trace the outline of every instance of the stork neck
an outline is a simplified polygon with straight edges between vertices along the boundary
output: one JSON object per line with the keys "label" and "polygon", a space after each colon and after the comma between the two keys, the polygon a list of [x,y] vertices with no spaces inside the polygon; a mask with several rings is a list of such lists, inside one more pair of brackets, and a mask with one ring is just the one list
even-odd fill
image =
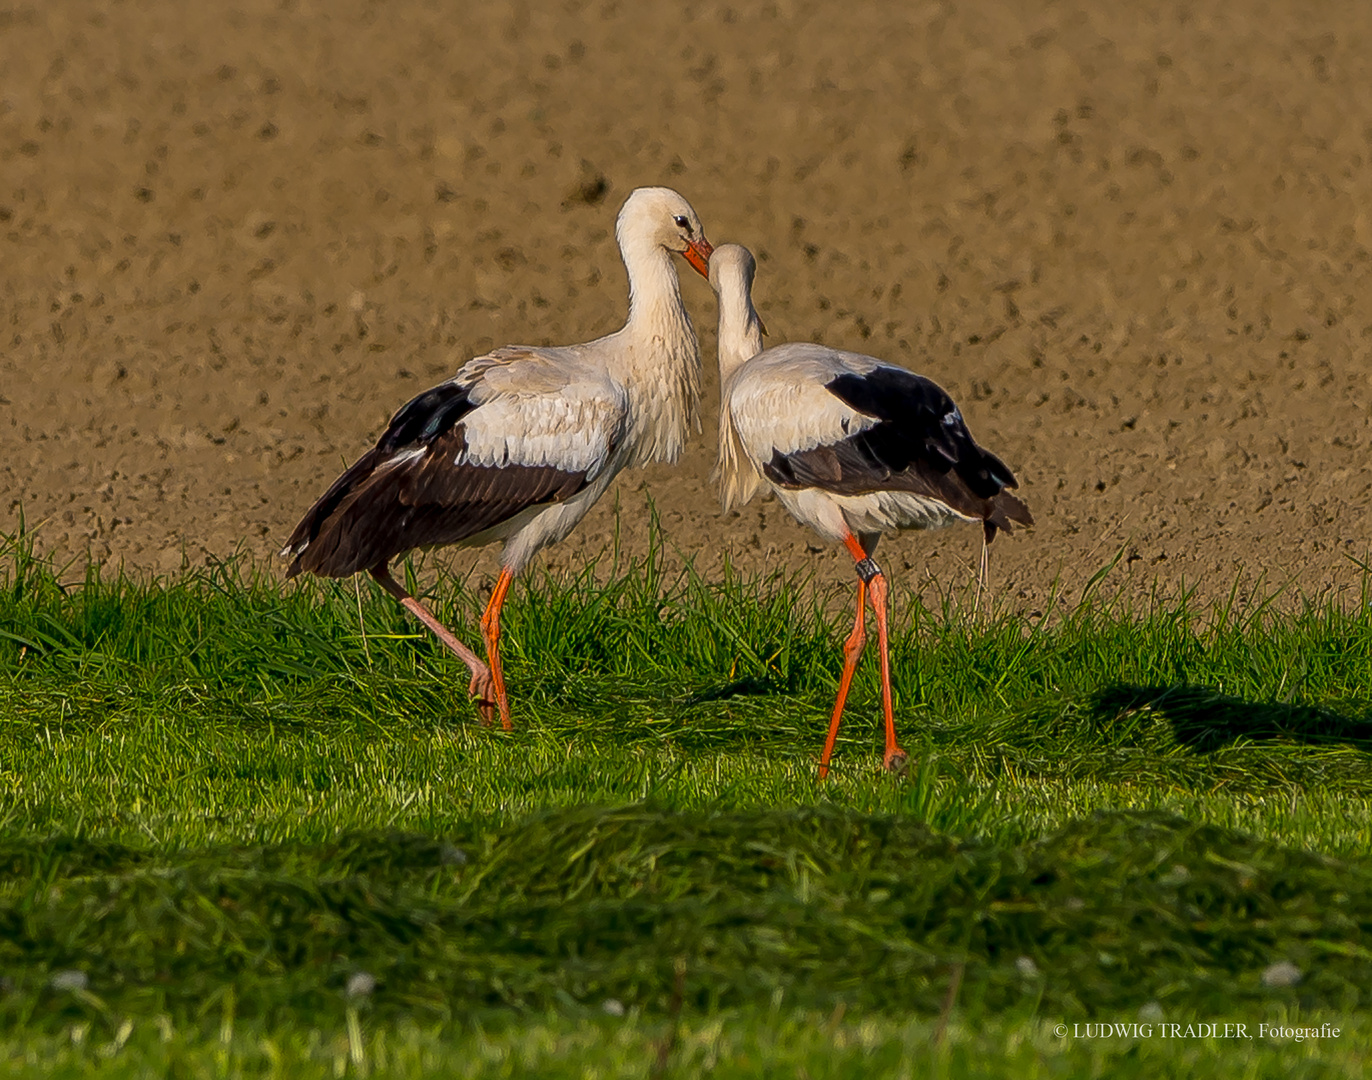
{"label": "stork neck", "polygon": [[739,287],[722,290],[719,299],[718,357],[722,384],[745,362],[762,351],[762,323],[753,305],[749,290],[740,283]]}
{"label": "stork neck", "polygon": [[628,347],[618,351],[619,372],[642,418],[635,436],[637,462],[677,460],[691,426],[697,423],[700,374],[699,356],[695,332],[679,292],[679,280],[669,252],[657,244],[635,246],[632,242],[622,246],[630,287],[630,312],[621,337]]}
{"label": "stork neck", "polygon": [[668,332],[689,324],[681,298],[679,278],[669,252],[658,244],[641,244],[627,243],[622,253],[628,276],[630,293],[629,312],[626,328],[631,332],[640,331],[648,334]]}

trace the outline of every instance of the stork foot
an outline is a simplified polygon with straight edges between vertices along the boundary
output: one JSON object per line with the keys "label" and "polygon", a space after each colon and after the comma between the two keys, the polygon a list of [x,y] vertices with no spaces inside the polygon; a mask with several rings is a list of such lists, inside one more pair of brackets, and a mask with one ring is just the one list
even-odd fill
{"label": "stork foot", "polygon": [[902,775],[906,772],[909,762],[908,756],[904,750],[897,746],[887,750],[884,757],[883,766],[886,771],[895,775]]}
{"label": "stork foot", "polygon": [[491,727],[495,718],[496,701],[494,680],[489,667],[483,663],[477,667],[473,667],[471,680],[469,686],[469,694],[476,699],[482,725]]}

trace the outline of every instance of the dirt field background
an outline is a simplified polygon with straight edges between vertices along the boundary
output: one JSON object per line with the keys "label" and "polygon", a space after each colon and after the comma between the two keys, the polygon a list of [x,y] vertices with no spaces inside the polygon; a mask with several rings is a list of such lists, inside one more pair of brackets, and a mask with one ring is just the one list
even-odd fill
{"label": "dirt field background", "polygon": [[[13,532],[21,509],[46,550],[160,572],[242,549],[268,561],[312,498],[376,436],[396,406],[493,344],[581,341],[617,327],[627,303],[611,226],[620,201],[637,184],[670,183],[695,203],[713,240],[745,242],[760,256],[757,300],[775,341],[805,338],[876,354],[933,376],[958,398],[975,435],[1016,469],[1039,527],[996,544],[996,590],[1032,609],[1057,577],[1071,593],[1123,547],[1113,583],[1133,594],[1194,583],[1206,599],[1265,578],[1312,593],[1358,587],[1372,493],[1372,5],[1301,0],[1176,2],[704,3],[681,7],[599,0],[545,4],[281,0],[235,4],[33,2],[0,6],[0,529]],[[705,430],[680,466],[623,475],[616,487],[628,547],[641,548],[645,493],[655,498],[668,538],[709,572],[726,549],[743,569],[814,565],[823,580],[849,581],[848,556],[820,546],[769,500],[722,520],[708,482],[714,434],[714,299],[700,278],[682,281],[707,363]],[[964,581],[978,554],[978,529],[888,540],[883,560],[905,584]],[[614,529],[614,494],[547,561],[562,567],[606,546]],[[453,565],[489,573],[490,553],[455,553]]]}

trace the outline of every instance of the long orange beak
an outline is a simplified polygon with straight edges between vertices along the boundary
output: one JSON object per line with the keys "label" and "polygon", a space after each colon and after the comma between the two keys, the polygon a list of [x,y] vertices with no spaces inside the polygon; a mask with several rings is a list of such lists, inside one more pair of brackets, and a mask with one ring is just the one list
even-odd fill
{"label": "long orange beak", "polygon": [[682,254],[688,263],[705,278],[709,278],[709,260],[714,248],[703,236],[696,240],[688,241],[688,246]]}

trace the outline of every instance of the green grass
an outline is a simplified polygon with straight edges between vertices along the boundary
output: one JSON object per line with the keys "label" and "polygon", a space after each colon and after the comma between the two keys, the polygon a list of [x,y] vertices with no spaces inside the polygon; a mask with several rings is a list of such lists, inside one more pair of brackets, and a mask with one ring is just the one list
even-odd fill
{"label": "green grass", "polygon": [[501,1025],[371,1025],[361,1018],[352,1027],[342,1016],[324,1030],[278,1030],[240,1021],[217,1029],[212,1039],[185,1032],[165,1021],[130,1023],[111,1035],[79,1024],[61,1037],[28,1038],[20,1045],[0,1040],[0,1066],[7,1076],[44,1080],[107,1075],[114,1069],[127,1076],[263,1076],[329,1080],[342,1075],[471,1078],[492,1076],[564,1080],[638,1080],[644,1076],[757,1078],[808,1077],[812,1080],[850,1080],[855,1077],[972,1078],[1149,1080],[1214,1076],[1293,1080],[1362,1075],[1371,1042],[1365,1030],[1342,1027],[1339,1038],[1311,1041],[1261,1039],[1250,1021],[1249,1038],[1167,1038],[1158,1024],[1135,1037],[1090,1040],[1057,1037],[1052,1022],[992,1020],[978,1025],[870,1016],[855,1020],[847,1012],[813,1013],[770,1009],[658,1020],[631,1013],[621,1019],[552,1013]]}
{"label": "green grass", "polygon": [[[914,764],[901,778],[881,774],[875,657],[861,667],[830,781],[813,774],[841,661],[837,596],[798,579],[664,578],[658,557],[517,586],[504,621],[516,731],[481,729],[465,696],[466,672],[385,597],[349,582],[283,584],[240,561],[153,582],[91,569],[71,583],[14,537],[0,589],[0,1067],[22,1075],[85,1075],[87,1071],[302,1076],[344,1071],[457,1075],[763,1075],[804,1066],[809,1075],[1342,1075],[1366,1051],[1372,959],[1372,607],[1307,603],[1197,609],[1185,594],[1132,611],[1091,589],[1030,620],[1007,612],[971,621],[951,598],[936,610],[899,602],[892,650],[900,734]],[[1346,1029],[1342,1039],[1295,1043],[1057,1038],[1054,1024],[1134,1020],[1140,1014],[1185,1022],[1329,1019]],[[482,597],[441,574],[427,598],[468,639]],[[1281,961],[1301,970],[1294,986],[1263,975]],[[359,971],[376,980],[368,994],[346,993]]]}
{"label": "green grass", "polygon": [[[369,999],[380,1016],[448,1019],[508,1009],[596,1008],[608,998],[657,1015],[671,1011],[674,996],[698,1011],[786,1002],[802,1007],[937,1016],[949,994],[977,1017],[1028,1009],[1076,1020],[1130,1014],[1153,1001],[1172,1013],[1211,1015],[1246,1005],[1354,1010],[1365,1003],[1372,956],[1363,928],[1372,926],[1372,861],[1332,860],[1158,814],[1101,814],[1013,848],[949,837],[895,815],[869,816],[838,808],[687,815],[633,806],[552,811],[511,827],[438,837],[409,833],[348,833],[329,843],[216,848],[164,853],[101,841],[20,842],[0,847],[4,902],[0,959],[11,980],[0,1018],[37,1026],[112,1015],[166,1015],[186,1024],[231,992],[237,1015],[298,1024],[337,1006],[352,974],[365,970],[379,985]],[[1305,973],[1296,987],[1269,988],[1262,973],[1283,960]],[[81,970],[89,981],[84,996],[53,988],[51,972]]]}

